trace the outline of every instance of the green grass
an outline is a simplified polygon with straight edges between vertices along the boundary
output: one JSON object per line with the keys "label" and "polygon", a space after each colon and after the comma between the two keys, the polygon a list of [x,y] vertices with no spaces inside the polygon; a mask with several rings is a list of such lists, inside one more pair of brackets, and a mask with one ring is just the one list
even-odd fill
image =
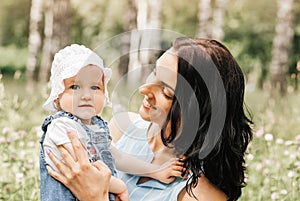
{"label": "green grass", "polygon": [[[255,124],[253,129],[255,134],[247,156],[247,181],[248,185],[243,190],[243,194],[240,200],[245,201],[288,200],[290,201],[297,200],[300,193],[299,185],[300,181],[300,109],[299,104],[300,96],[299,92],[289,93],[286,98],[272,99],[268,93],[260,91],[255,91],[246,93],[246,102],[252,113]],[[39,200],[39,149],[40,125],[47,113],[40,108],[47,95],[46,90],[46,86],[39,86],[35,93],[29,96],[26,92],[24,80],[3,77],[0,80],[0,145],[0,200],[7,201],[26,200],[30,201]],[[108,119],[111,113],[106,111],[104,118]]]}

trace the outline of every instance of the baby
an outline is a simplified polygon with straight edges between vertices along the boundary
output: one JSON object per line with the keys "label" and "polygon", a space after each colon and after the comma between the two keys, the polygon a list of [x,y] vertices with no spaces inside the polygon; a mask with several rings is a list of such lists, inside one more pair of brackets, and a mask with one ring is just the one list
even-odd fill
{"label": "baby", "polygon": [[98,115],[101,114],[103,108],[109,101],[107,88],[107,84],[111,77],[111,69],[104,67],[102,59],[94,52],[82,45],[73,44],[64,48],[55,54],[51,70],[51,92],[49,97],[43,106],[47,110],[53,113],[50,116],[46,117],[42,125],[44,133],[41,139],[40,169],[41,181],[41,201],[50,200],[77,200],[70,191],[62,184],[50,176],[47,172],[46,166],[48,165],[55,170],[58,171],[57,169],[46,153],[51,151],[55,156],[62,160],[62,157],[59,152],[57,146],[64,145],[75,158],[73,149],[67,134],[67,130],[71,130],[75,132],[86,149],[91,162],[100,161],[104,162],[112,172],[109,190],[110,192],[110,200],[114,200],[114,196],[118,196],[118,200],[129,200],[127,189],[123,181],[116,177],[116,167],[121,170],[141,176],[147,176],[165,182],[171,182],[170,178],[180,175],[182,163],[176,160],[172,163],[159,167],[143,161],[119,151],[110,144],[111,140],[107,123]]}

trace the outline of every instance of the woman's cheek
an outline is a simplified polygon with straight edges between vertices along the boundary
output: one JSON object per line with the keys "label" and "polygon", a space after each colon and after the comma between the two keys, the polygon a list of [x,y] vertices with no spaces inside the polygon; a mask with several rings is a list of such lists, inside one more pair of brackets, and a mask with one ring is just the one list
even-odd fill
{"label": "woman's cheek", "polygon": [[161,127],[165,121],[166,117],[167,119],[167,114],[166,110],[158,106],[153,106],[150,110],[149,112],[151,121],[152,121],[160,125]]}

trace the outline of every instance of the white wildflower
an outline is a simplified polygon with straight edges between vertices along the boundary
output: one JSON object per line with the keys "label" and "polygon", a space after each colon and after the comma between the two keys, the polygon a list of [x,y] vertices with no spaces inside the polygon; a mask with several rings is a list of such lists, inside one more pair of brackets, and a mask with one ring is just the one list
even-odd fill
{"label": "white wildflower", "polygon": [[273,135],[271,133],[267,133],[266,135],[265,133],[264,139],[267,141],[273,141]]}
{"label": "white wildflower", "polygon": [[285,141],[281,138],[277,138],[279,139],[276,139],[276,144],[283,144],[284,142]]}
{"label": "white wildflower", "polygon": [[289,194],[287,193],[289,192],[285,189],[282,189],[280,192],[280,194],[285,195]]}
{"label": "white wildflower", "polygon": [[274,200],[280,199],[279,198],[279,197],[277,193],[275,192],[274,191],[271,195],[271,199]]}
{"label": "white wildflower", "polygon": [[291,178],[295,176],[295,172],[293,171],[289,171],[287,176],[290,178]]}

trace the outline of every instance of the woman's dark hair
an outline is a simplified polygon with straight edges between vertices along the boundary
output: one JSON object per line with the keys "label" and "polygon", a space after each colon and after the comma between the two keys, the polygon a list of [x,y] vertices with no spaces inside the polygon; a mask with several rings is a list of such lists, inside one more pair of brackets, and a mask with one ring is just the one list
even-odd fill
{"label": "woman's dark hair", "polygon": [[[203,172],[210,181],[225,193],[230,201],[237,200],[241,195],[241,188],[245,186],[245,164],[244,155],[248,145],[252,138],[252,131],[250,125],[254,123],[246,116],[247,107],[244,104],[244,76],[238,64],[225,46],[216,40],[195,38],[195,39],[181,37],[176,39],[173,43],[173,47],[178,57],[178,69],[177,84],[175,90],[175,96],[173,100],[171,108],[161,132],[163,143],[167,145],[173,144],[179,155],[184,155],[184,165],[193,172],[192,176],[187,182],[186,189],[189,194],[193,194],[192,188],[197,186],[198,178]],[[212,94],[220,94],[220,90],[224,90],[224,95],[223,99],[224,107],[217,106],[217,112],[225,110],[223,123],[219,134],[208,132],[211,123],[215,120],[212,116],[212,109],[216,103],[211,101]],[[202,158],[200,156],[207,139],[216,137],[220,136],[213,140],[214,144],[209,144],[211,147],[210,152]],[[211,83],[216,83],[217,77],[221,77],[222,87],[208,88],[207,83],[209,79]],[[170,135],[165,135],[164,133],[169,121],[171,122],[171,131]],[[213,67],[216,68],[218,73],[214,75],[210,74]]]}

